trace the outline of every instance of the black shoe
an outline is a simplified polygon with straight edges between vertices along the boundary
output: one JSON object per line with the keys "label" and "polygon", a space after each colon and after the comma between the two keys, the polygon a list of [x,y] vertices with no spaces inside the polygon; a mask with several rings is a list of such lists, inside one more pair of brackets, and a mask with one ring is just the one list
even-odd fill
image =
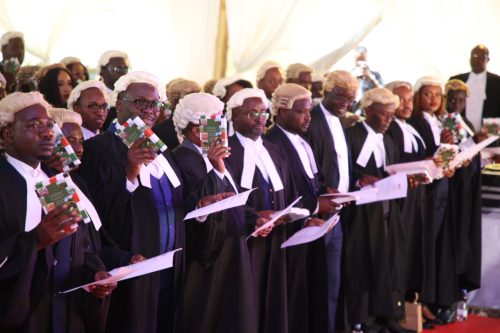
{"label": "black shoe", "polygon": [[442,308],[437,311],[436,317],[440,319],[443,323],[443,324],[447,324],[451,323],[455,321],[456,313],[455,309],[451,307],[445,307],[447,308]]}
{"label": "black shoe", "polygon": [[435,329],[435,326],[430,323],[427,321],[423,323],[423,329],[430,330]]}

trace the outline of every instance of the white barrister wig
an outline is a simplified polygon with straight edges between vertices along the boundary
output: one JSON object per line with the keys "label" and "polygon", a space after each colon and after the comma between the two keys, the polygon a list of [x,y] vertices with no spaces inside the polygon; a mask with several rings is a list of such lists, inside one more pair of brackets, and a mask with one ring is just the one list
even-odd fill
{"label": "white barrister wig", "polygon": [[167,94],[169,97],[178,98],[187,94],[193,93],[197,93],[201,91],[201,87],[197,82],[186,79],[180,78],[171,81],[167,86]]}
{"label": "white barrister wig", "polygon": [[71,110],[75,109],[73,107],[80,97],[83,91],[92,88],[96,88],[100,90],[101,90],[106,101],[109,105],[108,96],[108,95],[106,91],[106,87],[102,81],[94,80],[88,80],[90,81],[86,81],[82,82],[75,87],[71,92],[67,102],[67,108]]}
{"label": "white barrister wig", "polygon": [[427,86],[427,85],[440,87],[442,89],[443,84],[441,80],[439,78],[431,76],[425,76],[420,78],[419,78],[414,85],[414,91],[415,93],[419,91],[422,86]]}
{"label": "white barrister wig", "polygon": [[256,76],[256,81],[257,83],[264,78],[268,70],[275,68],[278,69],[282,76],[285,76],[285,74],[282,67],[277,63],[273,61],[266,61],[259,67]]}
{"label": "white barrister wig", "polygon": [[160,97],[160,101],[165,102],[167,99],[166,93],[164,88],[165,86],[158,77],[148,72],[140,71],[134,71],[122,76],[118,79],[114,85],[114,89],[111,104],[116,106],[116,101],[119,93],[126,91],[129,85],[135,83],[144,83],[149,84],[156,88],[158,92]]}
{"label": "white barrister wig", "polygon": [[470,91],[468,85],[464,82],[458,79],[452,79],[447,82],[445,86],[445,94],[447,95],[449,91],[464,91],[466,94],[466,96],[470,96]]}
{"label": "white barrister wig", "polygon": [[271,114],[275,116],[278,114],[278,109],[291,109],[296,100],[307,99],[311,100],[311,92],[303,87],[299,85],[292,83],[288,83],[278,87],[273,94],[272,99]]}
{"label": "white barrister wig", "polygon": [[298,79],[301,73],[305,72],[308,73],[313,73],[314,69],[311,67],[304,64],[299,63],[296,63],[289,65],[286,71],[286,78],[289,79]]}
{"label": "white barrister wig", "polygon": [[400,87],[406,87],[411,93],[412,91],[412,86],[409,82],[405,81],[393,81],[385,85],[385,88],[392,92],[394,92],[394,90]]}
{"label": "white barrister wig", "polygon": [[214,87],[212,91],[212,94],[221,99],[225,97],[227,90],[226,92],[226,87],[238,81],[244,79],[239,75],[234,75],[232,76],[223,78],[218,80]]}
{"label": "white barrister wig", "polygon": [[189,123],[198,124],[201,116],[204,115],[208,118],[214,114],[222,114],[224,107],[224,103],[220,101],[217,97],[207,93],[192,93],[182,98],[177,105],[173,115],[173,122],[179,137],[182,136],[182,131],[187,127]]}
{"label": "white barrister wig", "polygon": [[82,124],[82,120],[81,115],[71,110],[63,108],[50,108],[49,113],[52,119],[57,123],[60,128],[66,123],[71,123],[78,124],[80,127]]}
{"label": "white barrister wig", "polygon": [[65,66],[67,67],[69,65],[76,63],[82,63],[80,59],[76,57],[69,56],[64,58],[59,62],[61,63]]}
{"label": "white barrister wig", "polygon": [[337,70],[329,73],[324,84],[324,92],[328,92],[332,91],[335,87],[339,87],[344,89],[353,90],[357,90],[359,86],[358,80],[349,72],[342,70]]}
{"label": "white barrister wig", "polygon": [[0,71],[0,82],[5,86],[7,84],[6,79],[2,73]]}
{"label": "white barrister wig", "polygon": [[[23,110],[28,107],[39,104],[43,107],[48,111],[51,107],[49,103],[45,101],[45,100],[42,94],[36,91],[34,92],[25,93],[19,92],[15,92],[4,97],[0,102],[0,130],[14,122],[14,115],[18,112]],[[3,140],[0,137],[0,149]]]}
{"label": "white barrister wig", "polygon": [[313,84],[315,82],[323,82],[324,84],[325,80],[325,77],[322,75],[318,73],[314,72],[312,75],[312,80]]}
{"label": "white barrister wig", "polygon": [[242,106],[246,98],[260,98],[265,105],[266,109],[269,107],[269,103],[264,91],[260,89],[252,88],[245,88],[235,93],[235,94],[231,97],[227,103],[226,108],[226,117],[228,121],[231,121],[232,115],[232,110]]}
{"label": "white barrister wig", "polygon": [[21,32],[13,31],[9,31],[5,33],[4,33],[0,39],[0,43],[2,47],[6,45],[10,42],[11,39],[19,38],[23,40],[24,40],[24,34]]}
{"label": "white barrister wig", "polygon": [[365,109],[371,106],[372,104],[377,103],[385,105],[390,104],[394,104],[396,108],[399,106],[399,97],[393,94],[392,92],[385,88],[376,88],[366,91],[361,101],[361,109]]}
{"label": "white barrister wig", "polygon": [[123,58],[128,67],[130,67],[130,64],[128,56],[126,52],[115,50],[111,50],[103,53],[99,59],[98,63],[98,67],[105,67],[109,63],[112,58]]}

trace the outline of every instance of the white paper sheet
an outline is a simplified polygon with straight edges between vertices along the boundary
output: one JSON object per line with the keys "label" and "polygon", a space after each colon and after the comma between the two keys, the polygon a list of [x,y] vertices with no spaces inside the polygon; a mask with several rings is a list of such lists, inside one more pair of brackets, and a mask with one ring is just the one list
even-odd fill
{"label": "white paper sheet", "polygon": [[294,202],[284,209],[280,211],[274,213],[271,220],[270,220],[260,227],[254,231],[250,236],[257,237],[258,233],[263,230],[274,225],[275,222],[281,217],[285,215],[289,214],[292,208],[302,197],[300,195]]}
{"label": "white paper sheet", "polygon": [[308,243],[317,240],[323,236],[337,224],[340,218],[338,214],[335,214],[329,219],[321,226],[314,226],[306,227],[298,231],[280,246],[283,248]]}
{"label": "white paper sheet", "polygon": [[80,286],[59,293],[62,294],[71,292],[76,290],[82,288],[88,291],[90,286],[95,285],[101,285],[110,283],[114,283],[135,277],[144,275],[165,269],[172,267],[174,254],[183,249],[181,248],[165,253],[138,263],[120,267],[109,271],[110,277],[104,279]]}
{"label": "white paper sheet", "polygon": [[[288,219],[287,223],[289,223],[302,219],[306,218],[310,216],[310,212],[308,209],[304,208],[292,207],[290,211],[287,215],[287,219]],[[270,216],[273,218],[275,213]]]}
{"label": "white paper sheet", "polygon": [[0,264],[0,268],[7,262],[8,258],[9,257],[5,257],[5,258]]}
{"label": "white paper sheet", "polygon": [[471,159],[483,149],[499,138],[498,136],[491,136],[479,143],[474,145],[468,149],[457,154],[454,158],[450,163],[450,168],[455,168],[463,162],[463,161]]}
{"label": "white paper sheet", "polygon": [[442,168],[438,168],[435,164],[433,160],[421,160],[423,161],[418,161],[406,163],[402,163],[390,165],[387,166],[386,169],[389,174],[403,173],[407,175],[422,174],[422,173],[427,174],[433,179],[438,179],[443,177]]}
{"label": "white paper sheet", "polygon": [[184,220],[186,220],[202,216],[205,216],[228,209],[240,206],[245,205],[251,192],[257,188],[253,188],[253,189],[237,194],[209,205],[195,210],[189,213],[185,216]]}
{"label": "white paper sheet", "polygon": [[387,177],[376,182],[372,185],[367,186],[362,189],[367,188],[377,188],[378,192],[374,195],[370,196],[367,196],[356,201],[356,205],[361,205],[370,203],[375,202],[389,200],[406,197],[408,185],[407,180],[407,175],[400,173]]}
{"label": "white paper sheet", "polygon": [[[365,187],[360,190],[351,192],[341,193],[328,193],[320,195],[322,197],[333,197],[332,202],[333,201],[340,204],[341,203],[354,201],[359,200],[363,198],[372,198],[376,195],[379,190],[377,188],[371,187]],[[352,201],[351,198],[355,198]]]}

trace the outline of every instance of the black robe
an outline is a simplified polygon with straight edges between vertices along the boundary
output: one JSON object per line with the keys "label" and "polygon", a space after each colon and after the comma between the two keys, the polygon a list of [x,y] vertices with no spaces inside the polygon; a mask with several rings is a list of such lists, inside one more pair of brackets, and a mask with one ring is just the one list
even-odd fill
{"label": "black robe", "polygon": [[166,144],[168,148],[172,150],[176,148],[180,144],[177,137],[177,133],[174,126],[172,117],[154,126],[153,129],[154,133]]}
{"label": "black robe", "polygon": [[[405,289],[414,298],[414,292],[421,294],[424,287],[424,266],[427,259],[425,255],[425,249],[430,247],[433,248],[433,237],[424,237],[432,233],[432,226],[426,222],[426,198],[425,200],[426,189],[426,185],[421,185],[413,189],[408,188],[408,193],[406,198],[398,199],[397,202],[401,210],[401,213],[406,242],[405,253],[405,259],[402,268],[405,274]],[[392,138],[399,157],[398,163],[409,163],[425,159],[425,149],[421,140],[416,137],[418,148],[416,152],[412,145],[412,152],[408,153],[404,151],[404,135],[399,125],[394,120],[386,133]]]}
{"label": "black robe", "polygon": [[[422,303],[433,303],[441,305],[449,305],[459,299],[460,295],[459,290],[457,273],[456,260],[454,253],[452,212],[451,212],[448,198],[450,181],[446,177],[438,180],[434,180],[432,184],[426,185],[426,217],[425,221],[427,222],[425,228],[428,232],[424,234],[424,255],[425,255],[423,288],[421,296]],[[431,158],[438,148],[434,141],[433,134],[430,126],[424,118],[414,115],[408,121],[417,131],[420,134],[426,145],[425,158]]]}
{"label": "black robe", "polygon": [[[55,260],[54,249],[57,243],[38,251],[36,240],[35,229],[28,232],[24,232],[25,222],[26,203],[26,181],[2,155],[0,159],[0,176],[2,180],[0,188],[0,260],[9,257],[0,269],[0,332],[51,332],[52,319],[51,312],[53,295],[52,282],[52,273]],[[72,240],[71,247],[71,273],[65,287],[69,288],[94,281],[94,273],[104,270],[104,266],[98,256],[91,249],[86,224],[82,223],[76,232],[70,236]],[[80,289],[64,296],[54,297],[66,297],[68,304],[68,332],[94,332],[92,323],[86,323],[85,310],[89,295],[84,290]],[[49,177],[55,175],[42,163],[42,168]]]}
{"label": "black robe", "polygon": [[[106,132],[84,142],[84,153],[78,173],[83,177],[89,186],[96,204],[95,206],[101,217],[108,233],[120,248],[127,251],[132,255],[140,254],[147,258],[151,258],[160,254],[159,223],[158,213],[152,189],[140,185],[132,194],[126,189],[126,180],[127,148],[114,133]],[[162,272],[168,274],[173,274],[173,294],[167,306],[174,308],[163,314],[158,314],[158,308],[160,284],[160,272],[121,282],[119,288],[113,292],[108,321],[108,332],[156,332],[159,321],[169,326],[168,331],[174,331],[176,318],[183,288],[183,253],[180,251],[175,254],[173,272]],[[173,205],[175,210],[175,232],[174,249],[184,247],[183,194],[182,184],[176,188],[171,187]],[[181,180],[180,174],[171,156],[171,152],[167,150],[163,154]]]}
{"label": "black robe", "polygon": [[[450,187],[449,200],[450,210],[452,215],[451,220],[453,224],[455,256],[460,289],[465,289],[469,291],[479,288],[481,279],[481,235],[482,231],[481,198],[481,163],[480,156],[478,153],[471,161],[470,166],[458,168],[454,175],[450,180]],[[464,120],[470,128],[474,131],[472,124],[462,115]]]}
{"label": "black robe", "polygon": [[[326,256],[324,242],[324,237],[313,242],[287,248],[288,304],[288,312],[289,332],[325,332],[327,323],[327,283]],[[274,125],[266,134],[264,138],[278,146],[285,152],[286,163],[291,166],[290,172],[297,194],[302,197],[303,206],[312,213],[316,210],[319,191],[319,185],[316,174],[313,179],[309,178],[295,149],[283,131]],[[288,226],[288,237],[301,229],[301,223],[295,223]]]}
{"label": "black robe", "polygon": [[[256,215],[248,219],[254,222],[247,222],[245,218],[245,207],[241,206],[208,216],[205,222],[190,220],[186,221],[186,277],[183,307],[182,332],[240,332],[257,333],[257,323],[252,274],[246,238],[255,224]],[[186,206],[186,211],[192,211],[201,196],[234,191],[227,179],[221,180],[214,170],[207,173],[205,163],[201,154],[191,142],[186,140],[174,150],[174,155],[179,165],[183,166],[181,171],[185,188],[185,196],[191,204]]]}
{"label": "black robe", "polygon": [[[404,235],[399,207],[393,200],[352,207],[345,231],[345,256],[346,286],[345,290],[349,323],[354,324],[368,321],[368,316],[388,318],[400,318],[404,312],[403,306],[404,282],[402,267],[402,261],[404,257]],[[357,160],[368,134],[362,122],[357,124],[347,130],[347,136],[353,161]],[[383,178],[387,176],[383,168],[377,168],[373,153],[366,166],[362,167],[354,161],[354,173],[358,178],[364,174]],[[398,162],[397,152],[392,139],[384,133],[384,142],[387,165]],[[384,204],[389,209],[388,213],[385,217]]]}
{"label": "black robe", "polygon": [[[248,243],[251,259],[258,318],[259,332],[287,332],[287,296],[286,273],[286,251],[281,249],[281,245],[286,239],[286,227],[282,225],[274,228],[270,235],[265,238],[258,237],[249,239]],[[257,211],[264,210],[282,210],[295,199],[293,186],[289,179],[288,165],[281,162],[285,159],[279,149],[273,144],[264,139],[263,144],[268,151],[281,178],[285,190],[275,191],[269,182],[271,205],[265,202],[265,197],[261,185],[264,180],[260,171],[256,166],[252,186],[260,188],[251,193],[246,204]],[[241,183],[244,157],[244,148],[234,134],[228,141],[231,148],[231,156],[225,160],[228,169],[231,173],[237,186]]]}

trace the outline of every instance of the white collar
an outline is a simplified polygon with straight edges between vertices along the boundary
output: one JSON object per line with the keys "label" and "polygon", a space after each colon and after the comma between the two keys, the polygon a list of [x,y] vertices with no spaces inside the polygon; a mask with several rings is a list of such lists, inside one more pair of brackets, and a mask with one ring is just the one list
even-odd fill
{"label": "white collar", "polygon": [[85,140],[89,139],[99,134],[99,131],[97,131],[97,133],[90,130],[82,126],[81,125],[82,132]]}
{"label": "white collar", "polygon": [[5,153],[5,157],[8,162],[20,173],[24,176],[26,176],[35,179],[41,176],[43,172],[41,168],[41,163],[39,162],[37,167],[35,168],[34,168],[27,164],[13,157],[7,153]]}
{"label": "white collar", "polygon": [[385,168],[386,163],[385,158],[385,150],[383,138],[383,134],[377,133],[364,121],[362,123],[367,131],[367,136],[357,159],[356,163],[365,168],[367,164],[372,154],[373,154],[375,159],[376,165],[379,168],[383,166]]}
{"label": "white collar", "polygon": [[471,71],[469,75],[469,77],[472,77],[478,79],[485,79],[487,76],[487,72],[486,70],[480,73],[475,73]]}
{"label": "white collar", "polygon": [[[310,179],[314,179],[314,176],[318,171],[315,159],[312,150],[309,145],[300,135],[292,133],[286,130],[282,127],[280,125],[276,124],[280,130],[282,130],[287,137],[290,141],[299,155],[299,157],[302,163],[304,168]],[[307,154],[303,157],[308,159],[303,161],[303,158],[297,147],[302,147],[304,152]]]}

